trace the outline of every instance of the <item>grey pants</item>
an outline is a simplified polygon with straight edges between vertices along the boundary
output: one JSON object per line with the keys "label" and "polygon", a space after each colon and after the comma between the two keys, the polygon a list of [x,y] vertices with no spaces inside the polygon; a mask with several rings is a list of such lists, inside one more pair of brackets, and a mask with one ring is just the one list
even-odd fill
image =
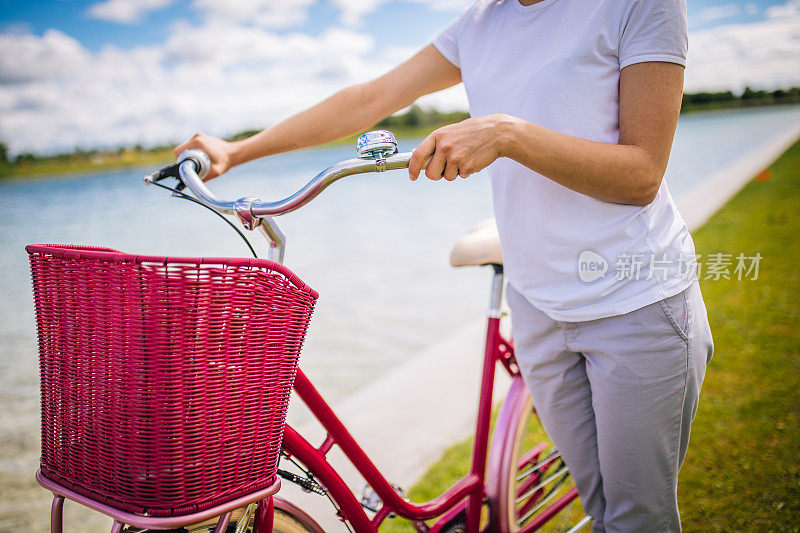
{"label": "grey pants", "polygon": [[695,283],[684,292],[623,315],[582,322],[557,322],[537,309],[509,286],[508,302],[511,308],[516,357],[536,409],[546,431],[563,455],[578,489],[583,507],[594,519],[593,532],[680,532],[680,521],[677,503],[677,475],[687,449],[691,422],[695,414],[706,365],[712,356],[713,342],[699,285]]}

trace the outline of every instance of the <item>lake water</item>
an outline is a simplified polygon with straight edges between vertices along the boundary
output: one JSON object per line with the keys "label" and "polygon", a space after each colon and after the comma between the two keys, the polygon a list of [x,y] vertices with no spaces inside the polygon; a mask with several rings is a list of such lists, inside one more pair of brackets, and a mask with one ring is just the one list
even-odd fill
{"label": "lake water", "polygon": [[[303,210],[278,219],[289,240],[284,263],[321,294],[303,354],[301,365],[330,400],[340,398],[482,313],[488,296],[489,273],[483,269],[450,269],[448,261],[450,246],[471,224],[491,216],[490,186],[484,173],[454,182],[409,182],[404,171],[356,176],[338,182]],[[0,183],[0,443],[0,530],[43,530],[48,508],[48,496],[32,482],[38,459],[38,385],[35,332],[27,257],[23,247],[30,243],[70,243],[108,246],[129,252],[163,255],[245,256],[249,252],[229,227],[200,207],[171,197],[165,190],[144,186],[141,178],[147,169],[131,169],[82,176]],[[681,118],[666,179],[674,196],[680,197],[714,171],[730,163],[800,119],[800,106],[692,114]],[[353,157],[353,147],[332,147],[287,154],[248,164],[211,184],[223,199],[253,195],[269,201],[294,192],[320,170],[337,161]],[[259,252],[266,248],[259,234],[251,234]],[[417,143],[408,140],[399,142],[403,151],[411,150]]]}

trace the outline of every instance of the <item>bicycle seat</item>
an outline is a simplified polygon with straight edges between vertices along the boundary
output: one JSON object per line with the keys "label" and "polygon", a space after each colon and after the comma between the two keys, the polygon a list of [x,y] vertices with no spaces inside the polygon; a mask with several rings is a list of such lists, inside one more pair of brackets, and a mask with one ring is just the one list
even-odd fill
{"label": "bicycle seat", "polygon": [[450,262],[453,267],[470,266],[476,266],[494,264],[502,265],[503,261],[498,232],[494,218],[478,222],[464,235],[457,240],[451,251]]}

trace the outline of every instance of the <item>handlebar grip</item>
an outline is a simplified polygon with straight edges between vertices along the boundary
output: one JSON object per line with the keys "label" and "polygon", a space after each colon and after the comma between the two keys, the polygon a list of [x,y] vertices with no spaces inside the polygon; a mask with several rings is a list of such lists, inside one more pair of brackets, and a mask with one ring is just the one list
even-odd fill
{"label": "handlebar grip", "polygon": [[153,172],[147,176],[152,182],[157,182],[169,178],[175,178],[179,179],[179,163],[174,163]]}
{"label": "handlebar grip", "polygon": [[181,177],[180,168],[183,163],[188,161],[192,163],[196,174],[201,179],[207,175],[210,169],[210,157],[204,152],[197,149],[189,149],[181,153],[176,163],[171,164],[145,176],[146,181],[155,183],[168,178],[174,178],[178,180],[175,190],[182,191],[186,186]]}
{"label": "handlebar grip", "polygon": [[177,165],[179,166],[186,161],[190,161],[194,164],[196,173],[201,180],[207,175],[210,170],[211,164],[210,158],[204,151],[197,149],[189,149],[184,151],[179,155]]}

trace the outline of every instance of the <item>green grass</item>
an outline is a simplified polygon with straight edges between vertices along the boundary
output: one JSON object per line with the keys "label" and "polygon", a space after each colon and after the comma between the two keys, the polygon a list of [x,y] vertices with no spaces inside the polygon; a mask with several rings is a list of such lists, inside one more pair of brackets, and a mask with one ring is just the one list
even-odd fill
{"label": "green grass", "polygon": [[763,182],[752,181],[701,229],[695,235],[697,251],[703,254],[720,252],[750,255],[760,253],[763,257],[758,279],[746,281],[731,280],[705,281],[702,285],[715,342],[715,354],[709,366],[686,460],[680,476],[679,502],[686,531],[800,531],[800,404],[800,247],[797,243],[800,228],[800,141],[769,167],[773,178]]}
{"label": "green grass", "polygon": [[[715,355],[708,367],[688,454],[679,477],[679,503],[685,532],[800,531],[800,341],[800,213],[800,141],[769,167],[773,177],[765,182],[752,181],[694,235],[698,254],[727,253],[763,256],[757,280],[701,280],[715,342]],[[413,501],[426,501],[435,497],[469,470],[471,440],[453,445],[408,494]],[[414,531],[407,523],[397,519],[387,522],[382,532]]]}
{"label": "green grass", "polygon": [[[411,488],[405,496],[414,502],[426,502],[432,500],[441,494],[469,472],[472,453],[472,438],[453,444],[443,454],[440,460],[430,467],[423,477],[422,481]],[[379,531],[390,533],[409,533],[417,531],[408,521],[398,518],[385,520]],[[495,411],[492,422],[492,430],[494,425]]]}
{"label": "green grass", "polygon": [[[458,481],[469,471],[472,455],[472,438],[455,444],[446,450],[440,460],[429,468],[422,481],[409,490],[407,496],[413,502],[423,502],[433,500]],[[528,450],[545,441],[552,447],[551,443],[537,417],[531,415],[527,421],[520,445],[520,450]],[[396,518],[386,520],[380,530],[384,532],[395,533],[410,533],[416,531],[410,523],[403,519]],[[575,523],[585,514],[579,504],[575,503],[569,507],[569,515],[564,518]],[[573,486],[569,483],[563,485],[554,498],[557,499]],[[490,436],[494,429],[494,423],[499,410],[494,411],[490,428]],[[548,533],[546,528],[541,532]]]}

